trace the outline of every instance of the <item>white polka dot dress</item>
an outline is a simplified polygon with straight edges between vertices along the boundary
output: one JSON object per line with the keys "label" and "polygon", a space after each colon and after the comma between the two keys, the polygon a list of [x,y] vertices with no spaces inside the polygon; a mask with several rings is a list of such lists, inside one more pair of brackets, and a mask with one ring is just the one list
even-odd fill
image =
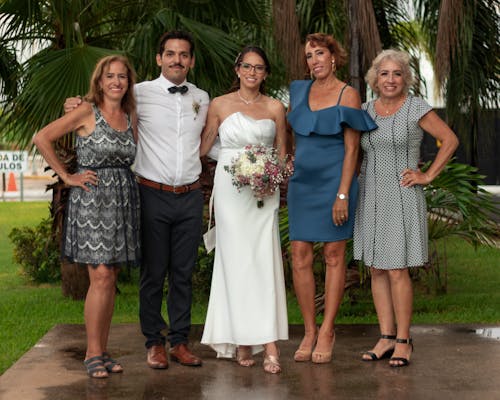
{"label": "white polka dot dress", "polygon": [[407,168],[416,169],[420,158],[420,146],[423,136],[423,131],[418,124],[419,120],[433,108],[423,100],[409,95],[405,102],[395,114],[385,117],[378,115],[374,108],[374,101],[362,104],[378,126],[378,129],[361,134],[361,146],[364,154],[359,179],[359,194],[354,227],[354,259],[363,261],[365,265],[380,269],[394,269],[423,266],[428,260],[427,212],[423,188],[418,185],[410,188],[400,187],[399,180],[401,172]]}

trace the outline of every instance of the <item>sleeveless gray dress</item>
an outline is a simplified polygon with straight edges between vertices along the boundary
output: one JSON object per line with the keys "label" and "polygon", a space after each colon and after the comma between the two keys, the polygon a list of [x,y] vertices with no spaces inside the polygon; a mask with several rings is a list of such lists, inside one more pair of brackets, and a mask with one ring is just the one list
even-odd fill
{"label": "sleeveless gray dress", "polygon": [[79,187],[71,187],[66,213],[62,249],[62,255],[72,262],[93,265],[105,264],[109,266],[134,265],[138,263],[140,258],[140,243],[139,239],[140,211],[138,188],[135,177],[130,168],[135,158],[136,146],[129,118],[127,131],[122,132],[115,130],[108,125],[97,107],[93,105],[96,122],[95,131],[87,137],[76,136],[76,147],[78,171],[93,170],[97,172],[98,182],[96,186],[88,185],[90,191],[85,191]]}

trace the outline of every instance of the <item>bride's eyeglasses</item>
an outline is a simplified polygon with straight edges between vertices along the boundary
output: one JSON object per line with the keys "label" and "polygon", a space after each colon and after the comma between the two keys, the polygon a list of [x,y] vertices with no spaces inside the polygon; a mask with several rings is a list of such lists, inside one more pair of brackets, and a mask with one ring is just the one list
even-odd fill
{"label": "bride's eyeglasses", "polygon": [[253,68],[256,74],[262,74],[266,72],[266,66],[264,65],[256,64],[258,65],[253,65],[245,62],[241,62],[239,65],[241,69],[245,72],[250,72]]}

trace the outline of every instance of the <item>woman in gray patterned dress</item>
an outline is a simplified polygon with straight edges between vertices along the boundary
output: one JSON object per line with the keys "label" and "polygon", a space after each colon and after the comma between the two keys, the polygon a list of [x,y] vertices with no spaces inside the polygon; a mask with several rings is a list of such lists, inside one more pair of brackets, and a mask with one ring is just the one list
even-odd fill
{"label": "woman in gray patterned dress", "polygon": [[[361,146],[364,153],[359,180],[359,197],[354,230],[354,257],[370,266],[372,293],[381,331],[381,336],[373,349],[364,353],[362,359],[366,361],[373,361],[392,356],[389,362],[393,368],[408,365],[413,348],[410,333],[413,293],[408,268],[422,266],[428,261],[427,216],[423,185],[429,184],[442,170],[458,145],[457,137],[424,100],[407,94],[413,80],[407,53],[393,50],[384,50],[374,60],[365,78],[378,98],[363,105],[378,126],[376,130],[361,134]],[[442,143],[432,164],[424,174],[417,167],[420,157],[420,147],[424,130]]]}
{"label": "woman in gray patterned dress", "polygon": [[[63,181],[71,187],[66,216],[62,247],[62,255],[71,261],[85,265],[89,272],[90,284],[86,298],[84,313],[87,336],[87,349],[84,363],[90,376],[94,378],[105,378],[110,373],[123,372],[122,366],[107,353],[107,345],[114,305],[117,278],[120,266],[138,263],[140,254],[139,235],[139,203],[138,190],[130,167],[135,160],[136,138],[132,127],[131,118],[135,112],[135,102],[132,91],[136,76],[126,57],[116,55],[103,58],[97,64],[92,77],[89,92],[81,106],[46,126],[35,135],[33,141],[47,162]],[[55,152],[52,143],[71,131],[77,131],[76,144],[78,171],[74,174],[69,174]]]}

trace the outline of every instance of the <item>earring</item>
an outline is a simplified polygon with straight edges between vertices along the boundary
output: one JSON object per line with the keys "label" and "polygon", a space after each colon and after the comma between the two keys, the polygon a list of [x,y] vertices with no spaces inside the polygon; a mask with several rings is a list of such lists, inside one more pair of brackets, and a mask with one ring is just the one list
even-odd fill
{"label": "earring", "polygon": [[312,69],[310,72],[310,76],[311,80],[314,80],[314,75]]}
{"label": "earring", "polygon": [[240,74],[237,74],[238,79],[240,79]]}
{"label": "earring", "polygon": [[335,73],[336,71],[336,67],[335,60],[332,60],[332,72]]}

